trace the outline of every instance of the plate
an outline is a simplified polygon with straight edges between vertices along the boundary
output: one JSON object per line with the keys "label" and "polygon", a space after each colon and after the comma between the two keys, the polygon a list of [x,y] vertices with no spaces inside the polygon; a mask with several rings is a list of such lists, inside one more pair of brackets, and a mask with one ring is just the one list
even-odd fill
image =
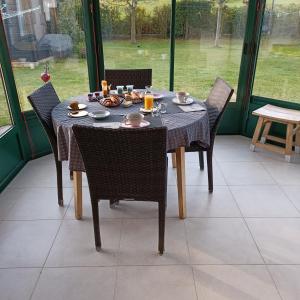
{"label": "plate", "polygon": [[163,94],[157,93],[153,93],[154,100],[158,100],[163,98],[164,97]]}
{"label": "plate", "polygon": [[82,111],[78,111],[78,113],[76,114],[71,113],[73,112],[69,112],[68,115],[70,117],[78,118],[79,117],[83,117],[88,115],[88,112],[83,110]]}
{"label": "plate", "polygon": [[104,112],[105,112],[104,114],[100,115],[95,116],[97,115],[93,114],[98,112],[91,112],[87,114],[94,119],[98,120],[99,119],[103,119],[109,116],[110,114],[110,112],[105,110]]}
{"label": "plate", "polygon": [[141,106],[140,111],[146,113],[150,113],[153,112],[151,111],[156,112],[157,108],[149,109],[149,110],[142,107]]}
{"label": "plate", "polygon": [[147,120],[142,120],[142,121],[139,126],[133,126],[129,124],[126,124],[122,122],[120,126],[123,128],[141,128],[146,127],[150,125],[150,122],[146,121]]}
{"label": "plate", "polygon": [[[87,106],[86,104],[78,104],[79,110],[85,109]],[[70,110],[71,110],[71,107],[70,106],[66,107]]]}
{"label": "plate", "polygon": [[176,98],[173,98],[172,101],[174,104],[181,105],[189,105],[193,103],[195,101],[191,98],[188,98],[186,102],[182,103],[183,102],[178,102],[180,101]]}

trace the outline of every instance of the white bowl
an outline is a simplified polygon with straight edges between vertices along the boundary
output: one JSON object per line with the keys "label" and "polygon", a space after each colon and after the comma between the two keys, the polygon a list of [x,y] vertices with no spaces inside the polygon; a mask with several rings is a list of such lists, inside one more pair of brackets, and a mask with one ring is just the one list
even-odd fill
{"label": "white bowl", "polygon": [[110,112],[106,110],[98,110],[100,111],[91,112],[90,111],[89,116],[95,119],[102,119],[108,117],[110,114]]}

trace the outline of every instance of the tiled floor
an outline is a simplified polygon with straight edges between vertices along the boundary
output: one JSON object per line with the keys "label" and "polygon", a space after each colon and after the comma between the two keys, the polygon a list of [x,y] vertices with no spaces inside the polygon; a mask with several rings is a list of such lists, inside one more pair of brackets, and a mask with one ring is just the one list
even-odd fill
{"label": "tiled floor", "polygon": [[207,173],[199,171],[197,154],[186,154],[187,197],[187,220],[178,220],[176,180],[176,171],[169,166],[168,200],[166,230],[166,253],[162,256],[157,255],[157,205],[152,203],[122,202],[116,209],[110,209],[106,201],[101,202],[100,208],[103,249],[101,253],[95,251],[87,182],[84,178],[84,218],[80,221],[75,220],[72,197],[72,183],[69,179],[67,167],[64,172],[64,186],[65,208],[58,207],[56,202],[55,171],[52,157],[48,156],[28,163],[6,190],[0,196],[0,300],[27,300],[70,299],[133,300],[188,299],[211,300],[300,300],[300,163],[288,164],[279,156],[260,151],[253,153],[249,151],[249,139],[237,136],[217,137],[214,160],[215,189],[213,195],[207,192]]}

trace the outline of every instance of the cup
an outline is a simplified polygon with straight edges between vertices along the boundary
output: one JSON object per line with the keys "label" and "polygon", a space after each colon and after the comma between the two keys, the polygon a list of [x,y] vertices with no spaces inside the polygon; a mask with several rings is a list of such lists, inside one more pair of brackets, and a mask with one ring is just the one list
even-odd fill
{"label": "cup", "polygon": [[144,115],[143,115],[139,113],[130,113],[126,116],[125,123],[127,125],[131,125],[133,127],[139,127],[142,121],[143,121]]}
{"label": "cup", "polygon": [[187,99],[188,99],[189,93],[181,91],[179,92],[177,92],[176,95],[177,98],[180,103],[186,103]]}
{"label": "cup", "polygon": [[93,100],[93,93],[88,93],[88,100],[91,101]]}
{"label": "cup", "polygon": [[144,99],[144,106],[145,110],[152,110],[153,108],[153,106],[154,98],[152,94],[145,94]]}
{"label": "cup", "polygon": [[100,92],[96,92],[94,93],[96,98],[97,99],[99,100],[100,98]]}
{"label": "cup", "polygon": [[127,91],[129,93],[131,93],[133,91],[133,87],[135,86],[131,85],[126,85]]}
{"label": "cup", "polygon": [[159,105],[159,109],[161,114],[165,114],[167,111],[167,103],[160,103]]}
{"label": "cup", "polygon": [[117,94],[121,95],[122,93],[123,95],[123,90],[124,86],[116,86],[117,92]]}

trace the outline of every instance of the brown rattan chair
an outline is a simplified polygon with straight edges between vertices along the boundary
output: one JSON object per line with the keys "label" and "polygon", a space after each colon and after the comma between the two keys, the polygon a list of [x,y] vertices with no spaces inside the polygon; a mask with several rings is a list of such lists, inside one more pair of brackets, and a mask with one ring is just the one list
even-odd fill
{"label": "brown rattan chair", "polygon": [[63,207],[63,195],[62,172],[62,163],[58,159],[57,140],[55,132],[53,126],[51,117],[51,113],[54,107],[58,105],[60,101],[50,81],[27,97],[32,106],[47,135],[49,141],[54,154],[55,162],[56,166],[57,180],[57,184],[58,204]]}
{"label": "brown rattan chair", "polygon": [[203,153],[205,150],[207,157],[208,185],[209,192],[213,193],[213,166],[212,161],[214,144],[215,138],[220,121],[223,114],[231,98],[234,91],[223,79],[217,78],[214,83],[213,87],[205,103],[207,108],[209,118],[210,130],[210,144],[208,147],[204,147],[200,142],[193,142],[190,146],[185,149],[186,152],[199,152],[199,161],[200,169],[204,171],[204,162]]}
{"label": "brown rattan chair", "polygon": [[144,89],[146,85],[147,86],[151,86],[152,84],[152,69],[108,69],[106,70],[105,71],[105,79],[107,80],[108,84],[112,84],[112,89],[115,89],[117,85],[124,85],[122,86],[130,85],[134,85],[134,88],[140,89]]}
{"label": "brown rattan chair", "polygon": [[167,179],[167,165],[166,142],[167,129],[164,127],[159,128],[137,129],[114,129],[94,128],[77,125],[74,125],[72,128],[84,162],[89,186],[91,200],[93,219],[96,250],[100,252],[101,244],[99,222],[98,201],[105,199],[130,199],[138,201],[147,201],[158,202],[159,210],[159,251],[161,255],[164,250],[165,213],[166,205]]}

